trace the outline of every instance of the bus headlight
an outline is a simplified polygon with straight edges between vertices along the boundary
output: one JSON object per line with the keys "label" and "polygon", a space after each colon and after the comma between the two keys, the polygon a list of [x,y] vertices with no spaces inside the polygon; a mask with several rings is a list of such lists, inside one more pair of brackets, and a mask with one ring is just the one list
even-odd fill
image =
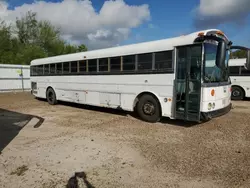
{"label": "bus headlight", "polygon": [[208,110],[211,110],[212,106],[212,104],[210,102],[208,105]]}
{"label": "bus headlight", "polygon": [[215,108],[215,104],[214,102],[212,108],[214,109]]}

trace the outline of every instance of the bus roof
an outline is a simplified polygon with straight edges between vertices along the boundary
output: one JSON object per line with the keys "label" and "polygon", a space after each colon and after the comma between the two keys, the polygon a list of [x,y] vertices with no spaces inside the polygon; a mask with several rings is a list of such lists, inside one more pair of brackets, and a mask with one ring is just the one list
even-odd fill
{"label": "bus roof", "polygon": [[190,34],[177,37],[154,41],[135,44],[121,46],[103,49],[89,51],[69,54],[50,57],[46,58],[36,59],[31,61],[31,65],[47,64],[52,63],[57,63],[61,62],[74,61],[92,59],[110,57],[112,57],[130,55],[142,53],[147,53],[160,51],[171,50],[176,46],[186,45],[191,44],[193,44],[194,40],[198,37],[198,34],[202,32],[205,36],[208,32],[212,32],[221,31],[217,29],[209,29],[211,30],[206,30],[195,32]]}
{"label": "bus roof", "polygon": [[241,58],[239,59],[230,59],[229,62],[229,66],[244,66],[246,62],[246,58]]}

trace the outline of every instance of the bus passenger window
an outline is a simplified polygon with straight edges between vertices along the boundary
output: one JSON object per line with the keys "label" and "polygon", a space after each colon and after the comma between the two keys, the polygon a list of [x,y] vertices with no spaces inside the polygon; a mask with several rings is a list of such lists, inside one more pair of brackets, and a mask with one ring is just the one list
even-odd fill
{"label": "bus passenger window", "polygon": [[62,63],[57,63],[56,68],[56,74],[62,74]]}
{"label": "bus passenger window", "polygon": [[103,59],[99,59],[99,72],[107,72],[108,70],[108,58],[101,58]]}
{"label": "bus passenger window", "polygon": [[145,54],[139,54],[138,57],[138,70],[152,70],[152,62],[153,58],[152,53],[149,53]]}
{"label": "bus passenger window", "polygon": [[79,61],[79,71],[82,72],[86,72],[86,62],[84,59],[83,61]]}
{"label": "bus passenger window", "polygon": [[110,71],[120,71],[121,69],[121,57],[114,57],[110,58]]}
{"label": "bus passenger window", "polygon": [[[241,75],[244,76],[250,76],[250,71],[248,70],[243,66],[241,66]],[[231,68],[231,67],[230,66],[230,68]]]}
{"label": "bus passenger window", "polygon": [[75,62],[71,62],[71,73],[76,73],[78,68],[77,65],[77,61],[73,61]]}
{"label": "bus passenger window", "polygon": [[56,69],[55,64],[50,64],[50,74],[55,74],[56,72],[55,71]]}
{"label": "bus passenger window", "polygon": [[43,65],[39,65],[37,71],[38,76],[39,75],[43,75]]}
{"label": "bus passenger window", "polygon": [[88,60],[88,71],[91,72],[96,72],[97,70],[97,59],[91,59],[93,60]]}
{"label": "bus passenger window", "polygon": [[65,74],[69,73],[69,62],[64,62],[63,65],[63,74]]}
{"label": "bus passenger window", "polygon": [[161,70],[172,69],[172,51],[166,51],[164,52],[156,52],[155,55],[155,70]]}
{"label": "bus passenger window", "polygon": [[32,76],[37,75],[37,66],[32,66],[31,68],[31,72]]}
{"label": "bus passenger window", "polygon": [[134,71],[135,69],[135,62],[136,60],[135,55],[131,55],[129,56],[124,56],[123,59],[123,71]]}
{"label": "bus passenger window", "polygon": [[45,64],[44,67],[44,74],[47,75],[49,74],[49,64]]}
{"label": "bus passenger window", "polygon": [[230,75],[232,75],[236,76],[240,75],[240,66],[230,66],[229,69]]}

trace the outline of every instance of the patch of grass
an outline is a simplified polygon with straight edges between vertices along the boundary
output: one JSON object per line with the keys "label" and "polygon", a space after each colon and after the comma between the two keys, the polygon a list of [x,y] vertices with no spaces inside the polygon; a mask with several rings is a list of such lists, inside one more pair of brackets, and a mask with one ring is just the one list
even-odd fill
{"label": "patch of grass", "polygon": [[23,165],[19,167],[15,170],[10,173],[10,175],[15,175],[20,176],[24,175],[24,174],[28,169],[29,168],[25,165]]}

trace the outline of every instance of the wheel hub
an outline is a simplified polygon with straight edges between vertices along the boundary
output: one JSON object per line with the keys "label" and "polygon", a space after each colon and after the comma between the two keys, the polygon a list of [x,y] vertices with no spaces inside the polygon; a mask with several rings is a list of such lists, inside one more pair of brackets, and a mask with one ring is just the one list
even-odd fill
{"label": "wheel hub", "polygon": [[153,104],[149,102],[148,102],[144,104],[143,109],[144,113],[148,115],[150,115],[154,114],[155,110],[155,108]]}
{"label": "wheel hub", "polygon": [[238,90],[234,90],[236,91],[232,91],[234,92],[232,93],[234,97],[236,97],[240,95],[240,92]]}
{"label": "wheel hub", "polygon": [[51,102],[53,99],[53,93],[51,92],[49,92],[48,97],[48,98]]}

